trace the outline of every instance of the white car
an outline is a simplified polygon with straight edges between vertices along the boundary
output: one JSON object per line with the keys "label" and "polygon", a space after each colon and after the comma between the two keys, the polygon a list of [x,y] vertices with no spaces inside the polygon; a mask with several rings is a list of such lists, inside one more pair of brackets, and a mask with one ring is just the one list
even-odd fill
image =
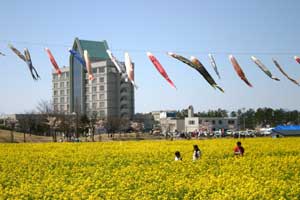
{"label": "white car", "polygon": [[234,135],[235,132],[231,130],[227,130],[226,133],[226,135]]}
{"label": "white car", "polygon": [[222,135],[222,134],[221,130],[216,131],[212,132],[214,133],[214,136],[219,137],[223,136]]}
{"label": "white car", "polygon": [[260,130],[260,134],[263,135],[268,136],[266,135],[271,135],[272,131],[273,128],[261,128]]}

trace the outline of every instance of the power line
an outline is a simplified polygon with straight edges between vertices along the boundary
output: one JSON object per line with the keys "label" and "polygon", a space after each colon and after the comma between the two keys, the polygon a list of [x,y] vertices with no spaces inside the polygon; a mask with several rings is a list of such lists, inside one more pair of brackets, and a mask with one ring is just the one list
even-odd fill
{"label": "power line", "polygon": [[[176,50],[170,50],[170,51],[182,54],[199,55],[213,54],[216,55],[227,55],[231,54],[240,55],[287,55],[285,56],[292,55],[300,55],[300,51],[295,52],[291,51],[273,51],[275,52],[269,51],[264,52],[256,51],[213,51],[215,50],[209,51],[192,51],[178,50],[174,49]],[[73,45],[55,43],[39,42],[16,41],[14,40],[0,40],[0,43],[4,43],[8,44],[11,43],[22,44],[32,46],[38,46],[49,47],[54,46],[65,47],[67,48],[72,46]],[[150,50],[148,49],[112,49],[115,52],[125,52],[125,51],[137,53],[145,53]],[[166,54],[167,52],[168,51],[158,50],[151,50],[152,53]]]}
{"label": "power line", "polygon": [[11,43],[24,44],[34,46],[58,46],[69,47],[73,45],[59,44],[51,43],[35,42],[18,41],[10,40],[0,40],[1,43],[7,43],[7,44]]}

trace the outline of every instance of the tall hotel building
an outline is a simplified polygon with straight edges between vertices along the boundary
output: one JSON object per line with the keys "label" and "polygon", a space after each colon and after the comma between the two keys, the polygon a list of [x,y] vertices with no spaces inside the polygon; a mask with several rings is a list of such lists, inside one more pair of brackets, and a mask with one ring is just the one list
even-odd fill
{"label": "tall hotel building", "polygon": [[134,88],[130,82],[125,82],[121,77],[113,63],[111,61],[106,52],[108,46],[106,41],[93,41],[81,40],[76,37],[72,49],[78,51],[83,58],[83,51],[87,50],[89,54],[92,65],[92,69],[95,79],[92,81],[88,80],[88,76],[86,72],[86,68],[71,55],[69,59],[70,67],[66,67],[62,68],[62,74],[60,77],[56,75],[54,70],[52,74],[53,80],[53,99],[54,109],[59,112],[67,113],[86,114],[90,116],[94,113],[97,113],[97,118],[107,119],[108,117],[117,118],[125,118],[132,119],[134,112]]}

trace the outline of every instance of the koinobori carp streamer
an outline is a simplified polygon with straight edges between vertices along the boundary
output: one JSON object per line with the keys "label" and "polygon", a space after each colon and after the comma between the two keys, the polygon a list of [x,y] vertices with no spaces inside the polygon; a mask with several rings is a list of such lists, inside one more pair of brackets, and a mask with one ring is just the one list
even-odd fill
{"label": "koinobori carp streamer", "polygon": [[61,75],[62,72],[61,71],[56,61],[49,48],[45,48],[45,50],[50,60],[50,61],[52,64],[55,70],[57,75]]}
{"label": "koinobori carp streamer", "polygon": [[239,77],[250,87],[253,87],[251,83],[249,82],[244,73],[239,64],[233,55],[229,55],[229,59],[232,64],[232,65],[234,68]]}
{"label": "koinobori carp streamer", "polygon": [[168,76],[168,75],[163,67],[157,59],[152,53],[148,52],[147,51],[147,55],[148,57],[151,61],[160,74],[167,80],[172,87],[176,89],[176,87],[172,81]]}

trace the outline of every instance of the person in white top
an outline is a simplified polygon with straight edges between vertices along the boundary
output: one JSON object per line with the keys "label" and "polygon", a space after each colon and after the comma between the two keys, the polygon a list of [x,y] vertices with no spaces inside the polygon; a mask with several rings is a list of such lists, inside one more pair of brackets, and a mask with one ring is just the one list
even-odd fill
{"label": "person in white top", "polygon": [[201,158],[201,152],[198,146],[199,145],[195,145],[193,146],[194,148],[193,157],[193,161],[197,160]]}
{"label": "person in white top", "polygon": [[182,159],[182,158],[179,151],[176,151],[175,154],[175,161],[181,161]]}

